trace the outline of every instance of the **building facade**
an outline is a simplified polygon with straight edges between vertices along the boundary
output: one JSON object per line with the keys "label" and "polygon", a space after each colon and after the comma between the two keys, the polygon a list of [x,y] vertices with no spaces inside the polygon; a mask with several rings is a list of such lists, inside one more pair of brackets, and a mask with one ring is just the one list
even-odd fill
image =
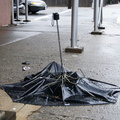
{"label": "building facade", "polygon": [[11,0],[0,0],[0,26],[5,25],[11,24]]}

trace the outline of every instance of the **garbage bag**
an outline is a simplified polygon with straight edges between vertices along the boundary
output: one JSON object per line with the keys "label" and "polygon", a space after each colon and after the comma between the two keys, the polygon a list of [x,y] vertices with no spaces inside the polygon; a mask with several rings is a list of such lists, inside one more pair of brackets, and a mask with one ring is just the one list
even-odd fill
{"label": "garbage bag", "polygon": [[24,81],[18,83],[3,85],[1,86],[7,93],[12,99],[14,102],[18,102],[26,104],[43,105],[53,106],[76,105],[95,105],[100,104],[115,103],[117,102],[118,94],[120,91],[120,87],[117,86],[109,83],[103,82],[89,78],[84,77],[82,74],[78,74],[77,72],[73,72],[65,68],[59,64],[53,61],[54,62],[49,63],[44,69],[39,72],[35,74],[29,75],[24,78]]}

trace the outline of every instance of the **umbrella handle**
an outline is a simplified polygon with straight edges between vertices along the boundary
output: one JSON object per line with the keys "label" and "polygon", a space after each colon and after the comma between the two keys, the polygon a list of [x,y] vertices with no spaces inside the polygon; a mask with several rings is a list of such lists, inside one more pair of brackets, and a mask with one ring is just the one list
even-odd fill
{"label": "umbrella handle", "polygon": [[[57,13],[53,13],[53,19],[56,20],[57,29],[58,37],[59,48],[60,58],[62,68],[63,66],[63,62],[62,58],[61,45],[60,40],[59,27],[58,22],[59,18],[59,14]],[[63,72],[64,72],[64,71],[63,70]]]}

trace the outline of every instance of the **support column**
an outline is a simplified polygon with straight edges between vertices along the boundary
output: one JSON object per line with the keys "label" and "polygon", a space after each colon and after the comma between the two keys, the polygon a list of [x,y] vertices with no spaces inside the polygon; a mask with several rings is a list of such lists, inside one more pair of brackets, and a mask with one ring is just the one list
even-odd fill
{"label": "support column", "polygon": [[19,16],[19,0],[17,0],[16,3],[16,20],[14,21],[20,21]]}
{"label": "support column", "polygon": [[70,52],[81,53],[83,51],[83,47],[79,48],[78,48],[77,44],[78,30],[78,14],[79,0],[72,0],[72,14],[71,29],[71,47],[70,48],[66,48],[65,51],[66,52]]}
{"label": "support column", "polygon": [[73,0],[68,0],[68,9],[71,9],[71,1]]}
{"label": "support column", "polygon": [[11,1],[12,9],[12,15],[11,24],[14,24],[14,1],[13,0]]}
{"label": "support column", "polygon": [[22,21],[26,22],[30,22],[30,20],[28,20],[28,0],[25,0],[25,20]]}
{"label": "support column", "polygon": [[73,4],[71,5],[73,5],[72,8],[72,16],[71,29],[71,47],[75,47],[73,48],[77,47],[77,43],[78,31],[78,5],[79,1],[78,0],[74,0]]}
{"label": "support column", "polygon": [[99,21],[98,29],[104,29],[106,28],[102,26],[103,20],[103,0],[100,0],[100,8]]}
{"label": "support column", "polygon": [[98,23],[99,9],[99,0],[94,0],[94,31],[90,33],[93,34],[99,34],[99,35],[103,33],[99,31],[98,28]]}
{"label": "support column", "polygon": [[94,0],[92,0],[92,10],[94,7]]}
{"label": "support column", "polygon": [[18,24],[15,24],[14,19],[14,1],[12,0],[11,3],[12,8],[12,12],[11,25],[16,25]]}

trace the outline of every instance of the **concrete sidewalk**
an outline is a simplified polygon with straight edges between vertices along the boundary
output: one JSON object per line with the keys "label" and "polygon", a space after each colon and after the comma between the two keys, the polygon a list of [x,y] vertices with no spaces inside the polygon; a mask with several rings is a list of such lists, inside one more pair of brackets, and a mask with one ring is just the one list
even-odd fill
{"label": "concrete sidewalk", "polygon": [[[70,46],[71,18],[71,12],[69,11],[66,13],[60,15],[59,25],[62,48],[63,62],[65,67],[71,70],[80,72],[80,68],[87,78],[88,77],[98,80],[111,83],[120,86],[120,51],[120,25],[118,21],[120,14],[120,4],[115,5],[111,5],[104,7],[104,19],[103,24],[106,28],[102,35],[92,35],[89,33],[93,31],[93,9],[89,8],[79,8],[79,26],[78,45],[84,47],[84,52],[81,54],[67,53],[63,52],[66,47]],[[49,63],[53,61],[60,63],[58,45],[57,37],[56,26],[51,26],[51,17],[35,20],[29,23],[21,25],[16,26],[6,27],[0,28],[0,34],[1,36],[0,41],[3,41],[0,47],[0,84],[5,84],[18,82],[24,79],[25,76],[29,74],[33,74],[38,72],[42,69]],[[43,107],[39,110],[30,116],[29,115],[29,120],[89,120],[120,120],[120,113],[119,115],[120,108],[120,98],[116,104],[103,105],[97,106],[93,106],[59,107]],[[26,71],[22,71],[22,66],[23,68],[22,62],[29,61],[30,63],[29,67],[32,69]],[[13,43],[5,45],[7,40],[14,41]],[[61,8],[60,11],[62,10],[67,10],[67,8]],[[0,107],[3,105],[0,101]]]}

